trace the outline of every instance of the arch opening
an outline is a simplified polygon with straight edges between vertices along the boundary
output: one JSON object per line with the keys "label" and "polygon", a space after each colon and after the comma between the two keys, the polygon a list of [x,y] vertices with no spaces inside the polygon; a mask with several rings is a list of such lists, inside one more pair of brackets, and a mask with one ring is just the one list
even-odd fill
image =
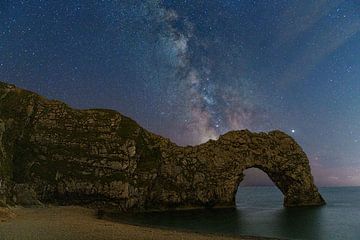
{"label": "arch opening", "polygon": [[253,167],[254,168],[249,168],[243,171],[243,177],[241,181],[238,185],[237,190],[235,196],[235,204],[236,208],[259,208],[257,207],[266,208],[274,208],[281,207],[283,204],[284,195],[276,185],[267,174],[267,173],[259,168]]}

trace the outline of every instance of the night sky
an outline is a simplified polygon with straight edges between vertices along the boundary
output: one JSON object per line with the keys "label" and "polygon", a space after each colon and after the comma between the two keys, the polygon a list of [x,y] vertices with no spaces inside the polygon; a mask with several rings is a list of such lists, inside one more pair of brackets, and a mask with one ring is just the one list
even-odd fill
{"label": "night sky", "polygon": [[356,0],[279,1],[275,0],[250,1],[242,0],[181,1],[131,0],[30,0],[26,1],[10,0],[0,0],[0,80],[34,91],[49,98],[61,100],[76,108],[108,108],[117,110],[135,120],[146,129],[164,136],[181,145],[202,143],[228,131],[247,128],[254,131],[282,130],[294,137],[304,149],[310,160],[316,182],[320,185],[360,185],[360,2]]}

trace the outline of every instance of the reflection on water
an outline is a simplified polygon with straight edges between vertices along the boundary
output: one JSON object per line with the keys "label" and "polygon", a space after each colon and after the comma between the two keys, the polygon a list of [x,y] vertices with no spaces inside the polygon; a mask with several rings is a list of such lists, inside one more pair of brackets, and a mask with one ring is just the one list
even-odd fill
{"label": "reflection on water", "polygon": [[246,235],[267,236],[294,239],[360,239],[360,188],[324,188],[320,190],[328,204],[323,207],[295,208],[286,209],[282,207],[282,195],[275,187],[248,187],[244,188],[239,188],[237,195],[237,208],[195,210],[149,213],[145,213],[132,215],[114,214],[111,217],[124,221],[136,224],[140,224],[210,233],[218,233],[230,235]]}

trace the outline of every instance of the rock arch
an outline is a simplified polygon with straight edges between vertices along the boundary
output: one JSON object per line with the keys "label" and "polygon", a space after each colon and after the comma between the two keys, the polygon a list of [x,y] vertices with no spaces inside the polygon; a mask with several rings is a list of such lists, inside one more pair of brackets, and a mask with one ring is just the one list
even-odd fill
{"label": "rock arch", "polygon": [[[200,146],[180,148],[171,151],[177,153],[176,156],[169,154],[172,159],[176,159],[180,169],[192,169],[193,175],[187,176],[180,175],[182,179],[191,179],[187,186],[186,180],[179,186],[173,186],[174,188],[179,187],[185,191],[187,196],[192,194],[195,201],[200,203],[204,206],[235,206],[235,196],[239,183],[244,179],[243,171],[249,168],[258,168],[265,172],[284,195],[284,206],[290,207],[297,206],[304,206],[321,205],[325,203],[313,182],[308,159],[302,149],[291,137],[280,131],[275,131],[268,133],[252,133],[246,130],[230,132],[222,136],[216,141],[210,141]],[[173,179],[171,171],[166,174]],[[167,183],[171,186],[171,180]],[[179,178],[179,174],[175,177]]]}
{"label": "rock arch", "polygon": [[[284,205],[289,207],[298,206],[321,205],[325,203],[313,182],[308,159],[302,149],[291,137],[280,131],[265,133],[252,133],[246,130],[228,132],[215,141],[211,140],[206,143],[196,146],[181,147],[162,137],[149,132],[142,128],[134,121],[114,111],[97,109],[83,110],[73,109],[61,102],[48,100],[34,93],[0,82],[0,198],[11,203],[22,204],[17,196],[17,189],[21,189],[21,195],[37,197],[41,201],[109,207],[115,207],[123,211],[134,210],[203,207],[235,206],[235,196],[237,188],[243,177],[243,171],[248,168],[257,167],[267,173],[272,180],[284,194]],[[35,198],[29,202],[37,202]]]}

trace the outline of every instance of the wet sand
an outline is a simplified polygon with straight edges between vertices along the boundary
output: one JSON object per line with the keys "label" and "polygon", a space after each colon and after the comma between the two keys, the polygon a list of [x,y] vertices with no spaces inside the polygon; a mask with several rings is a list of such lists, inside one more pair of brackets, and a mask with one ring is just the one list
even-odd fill
{"label": "wet sand", "polygon": [[6,209],[0,209],[0,239],[3,240],[61,240],[113,240],[141,240],[150,239],[166,240],[170,239],[193,240],[215,240],[246,239],[262,239],[264,238],[247,237],[237,238],[215,235],[207,235],[195,233],[170,230],[131,225],[99,219],[96,218],[96,214],[95,210],[79,207],[69,206],[65,207],[24,208],[12,208],[13,213],[9,213]]}

